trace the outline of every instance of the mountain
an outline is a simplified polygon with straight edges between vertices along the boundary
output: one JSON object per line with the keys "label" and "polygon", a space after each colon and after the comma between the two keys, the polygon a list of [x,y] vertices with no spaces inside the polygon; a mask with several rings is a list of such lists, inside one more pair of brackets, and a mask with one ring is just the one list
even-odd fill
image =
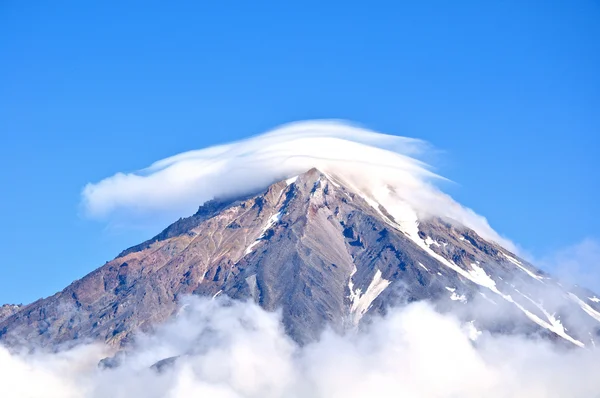
{"label": "mountain", "polygon": [[154,238],[124,251],[116,258],[52,296],[21,307],[2,307],[0,314],[0,341],[10,345],[24,342],[49,347],[84,340],[100,340],[117,347],[127,345],[136,331],[147,331],[176,314],[180,297],[188,295],[215,297],[223,295],[242,300],[253,300],[267,310],[281,310],[286,333],[301,344],[315,340],[327,325],[339,331],[367,324],[373,315],[384,314],[390,306],[421,300],[429,300],[441,310],[456,313],[472,330],[474,338],[481,329],[496,333],[523,333],[542,335],[570,346],[595,345],[599,338],[600,300],[591,292],[579,287],[568,288],[497,243],[484,239],[474,231],[452,219],[420,216],[388,186],[389,193],[396,198],[393,206],[383,207],[374,197],[331,175],[312,169],[299,176],[275,183],[259,194],[233,199],[208,201],[191,217],[178,220]]}

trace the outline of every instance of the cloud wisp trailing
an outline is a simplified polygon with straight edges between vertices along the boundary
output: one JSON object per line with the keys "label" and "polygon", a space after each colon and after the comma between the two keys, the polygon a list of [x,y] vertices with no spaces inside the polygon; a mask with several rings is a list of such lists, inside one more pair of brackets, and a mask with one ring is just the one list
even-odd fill
{"label": "cloud wisp trailing", "polygon": [[97,398],[134,396],[184,398],[195,396],[208,396],[216,398],[263,398],[402,397],[590,397],[600,391],[600,380],[595,376],[600,363],[599,351],[578,349],[566,350],[545,340],[515,336],[494,336],[484,332],[473,342],[474,332],[452,316],[438,313],[429,304],[422,302],[391,310],[386,317],[377,319],[364,330],[344,335],[326,332],[319,341],[302,347],[295,344],[285,333],[277,313],[270,313],[251,303],[189,298],[176,318],[150,335],[141,336],[117,366],[103,369],[94,365],[104,354],[97,346],[80,346],[64,353],[13,355],[0,346],[0,370],[6,382],[0,383],[0,396],[25,397]]}
{"label": "cloud wisp trailing", "polygon": [[576,244],[562,248],[551,254],[541,258],[537,262],[554,275],[567,284],[579,284],[584,283],[586,287],[591,288],[596,291],[600,290],[600,270],[597,268],[600,263],[600,242],[592,238],[587,238]]}
{"label": "cloud wisp trailing", "polygon": [[489,225],[485,219],[469,209],[462,206],[434,186],[434,181],[444,179],[431,171],[430,167],[419,159],[428,153],[430,147],[425,141],[379,133],[346,122],[327,120],[291,123],[254,137],[231,143],[183,153],[156,162],[146,169],[129,173],[118,173],[99,182],[87,184],[82,193],[82,203],[87,215],[93,218],[109,220],[137,217],[156,217],[161,214],[178,217],[190,215],[199,205],[212,198],[240,195],[258,191],[272,183],[304,172],[314,167],[337,177],[369,195],[379,191],[384,187],[392,187],[396,193],[422,216],[437,215],[451,218],[473,229],[485,238],[501,243],[510,248],[515,248],[509,241],[499,236]]}

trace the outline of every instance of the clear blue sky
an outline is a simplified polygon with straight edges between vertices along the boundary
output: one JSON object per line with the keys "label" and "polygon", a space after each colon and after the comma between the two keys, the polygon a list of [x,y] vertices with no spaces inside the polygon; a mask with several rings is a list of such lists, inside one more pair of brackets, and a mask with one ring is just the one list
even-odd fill
{"label": "clear blue sky", "polygon": [[115,256],[119,251],[152,235],[158,231],[107,229],[104,224],[80,218],[78,204],[82,187],[119,171],[134,171],[166,156],[258,133],[282,123],[311,118],[340,118],[354,120],[377,130],[426,139],[444,152],[437,160],[438,171],[459,184],[444,187],[459,201],[487,217],[494,228],[539,257],[587,238],[600,239],[599,213],[600,131],[600,3],[594,0],[547,1],[279,2],[125,2],[96,1],[30,2],[8,0],[0,2],[0,208],[3,214],[0,232],[0,302],[28,302],[57,291]]}

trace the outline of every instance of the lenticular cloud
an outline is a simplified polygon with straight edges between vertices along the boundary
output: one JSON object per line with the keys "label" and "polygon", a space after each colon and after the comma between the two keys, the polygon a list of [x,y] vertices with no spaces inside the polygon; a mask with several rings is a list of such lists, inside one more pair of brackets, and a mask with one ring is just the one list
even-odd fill
{"label": "lenticular cloud", "polygon": [[204,201],[217,197],[246,193],[260,189],[273,182],[305,171],[313,167],[329,169],[334,166],[343,168],[352,164],[360,164],[370,168],[374,167],[394,169],[409,174],[413,179],[431,175],[421,163],[409,157],[423,153],[425,143],[419,140],[382,134],[367,130],[344,123],[331,121],[316,121],[290,124],[258,136],[236,142],[183,153],[158,161],[147,168],[133,173],[118,173],[95,184],[88,184],[83,193],[86,210],[93,217],[105,217],[118,210],[149,211],[178,209],[188,212]]}
{"label": "lenticular cloud", "polygon": [[416,139],[384,134],[339,121],[306,121],[285,125],[257,136],[232,143],[182,153],[156,162],[149,167],[133,173],[118,173],[97,183],[90,183],[83,190],[82,201],[86,214],[96,219],[112,219],[168,215],[177,217],[191,215],[200,204],[216,197],[228,197],[256,192],[277,181],[294,176],[315,167],[338,178],[368,196],[384,187],[392,189],[421,216],[439,215],[453,219],[475,230],[484,237],[514,248],[491,229],[484,218],[461,206],[436,188],[431,182],[442,178],[431,171],[428,165],[417,159],[426,153],[429,147],[426,142]]}

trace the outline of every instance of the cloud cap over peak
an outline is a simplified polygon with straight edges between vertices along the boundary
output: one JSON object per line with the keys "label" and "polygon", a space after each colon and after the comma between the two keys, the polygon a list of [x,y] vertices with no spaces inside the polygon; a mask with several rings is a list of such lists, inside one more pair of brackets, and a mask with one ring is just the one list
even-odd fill
{"label": "cloud cap over peak", "polygon": [[451,218],[475,230],[485,237],[512,246],[491,229],[484,218],[461,206],[430,183],[443,178],[431,171],[429,166],[418,158],[428,154],[431,148],[427,142],[417,139],[380,133],[341,120],[313,120],[287,124],[262,134],[235,142],[186,152],[157,161],[145,169],[128,173],[119,173],[95,183],[88,183],[82,191],[82,204],[86,215],[98,219],[133,219],[164,214],[181,217],[193,213],[198,206],[212,198],[240,195],[258,191],[275,182],[304,172],[314,167],[338,177],[368,194],[372,193],[384,186],[390,187],[422,215],[437,215]]}

